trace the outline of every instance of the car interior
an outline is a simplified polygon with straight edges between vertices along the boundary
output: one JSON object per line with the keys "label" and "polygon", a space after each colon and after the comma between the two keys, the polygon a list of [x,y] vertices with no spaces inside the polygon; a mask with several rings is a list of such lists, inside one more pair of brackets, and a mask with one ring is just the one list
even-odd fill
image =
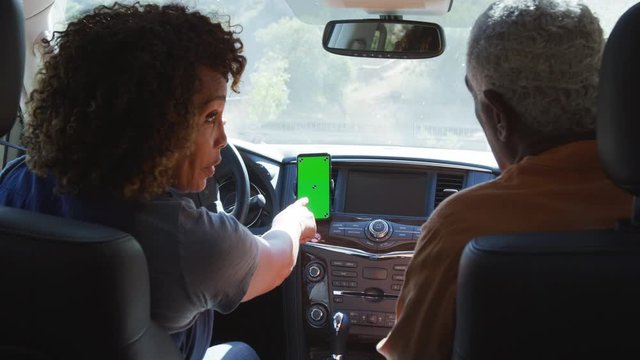
{"label": "car interior", "polygon": [[[316,222],[322,239],[302,245],[296,267],[281,286],[240,306],[230,314],[215,314],[214,343],[239,340],[250,344],[262,359],[326,359],[341,353],[347,359],[382,359],[374,345],[387,334],[395,322],[395,305],[423,223],[443,200],[459,191],[496,178],[500,172],[473,112],[473,103],[464,86],[465,46],[473,21],[492,1],[459,0],[409,1],[202,0],[188,5],[217,17],[229,16],[232,25],[240,24],[249,64],[239,94],[230,94],[227,103],[229,145],[223,151],[223,161],[204,191],[189,195],[199,207],[231,213],[257,235],[268,230],[275,215],[300,196],[299,156],[325,153],[330,162],[325,180],[329,214]],[[466,247],[460,267],[454,359],[623,358],[638,353],[640,254],[638,229],[640,202],[636,199],[634,217],[610,230],[489,236],[475,239]],[[180,359],[168,335],[150,317],[148,272],[143,250],[131,235],[106,227],[0,206],[0,268],[5,289],[2,297],[0,359]],[[640,5],[633,1],[588,0],[584,2],[599,16],[608,39],[602,64],[598,114],[598,143],[601,160],[611,180],[636,197],[640,194],[640,164],[637,159],[639,130],[635,85],[640,82],[640,42]],[[3,165],[25,152],[19,143],[22,124],[29,119],[25,101],[47,50],[40,43],[71,20],[107,0],[5,0],[0,3],[0,38],[5,50],[0,59],[0,129],[3,135]],[[397,33],[419,32],[420,45],[403,43]]]}

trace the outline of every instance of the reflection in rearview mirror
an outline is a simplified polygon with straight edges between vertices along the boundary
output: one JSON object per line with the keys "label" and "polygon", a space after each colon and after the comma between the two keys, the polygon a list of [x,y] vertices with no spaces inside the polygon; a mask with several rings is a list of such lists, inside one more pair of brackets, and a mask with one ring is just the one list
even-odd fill
{"label": "reflection in rearview mirror", "polygon": [[326,25],[323,38],[323,46],[327,51],[338,54],[352,56],[395,58],[428,58],[438,56],[444,51],[444,35],[441,27],[437,24],[424,22],[397,20],[385,20],[371,19],[369,20],[349,20],[331,21]]}

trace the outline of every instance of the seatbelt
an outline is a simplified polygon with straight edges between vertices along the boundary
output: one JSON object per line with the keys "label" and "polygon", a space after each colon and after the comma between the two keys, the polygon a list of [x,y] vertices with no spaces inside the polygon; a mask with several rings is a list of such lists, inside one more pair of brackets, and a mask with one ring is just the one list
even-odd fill
{"label": "seatbelt", "polygon": [[[12,129],[5,135],[4,139],[0,139],[0,144],[13,149],[18,150],[18,155],[17,153],[16,158],[21,156],[26,152],[26,148],[20,145],[14,144],[10,142],[11,133],[13,129]],[[21,107],[19,107],[16,115],[17,119],[16,123],[19,123],[21,130],[24,126],[24,119]],[[3,168],[8,162],[8,151],[5,149],[2,161]]]}
{"label": "seatbelt", "polygon": [[2,145],[21,151],[26,151],[26,148],[20,145],[10,143],[4,140],[1,140],[0,138],[0,145]]}
{"label": "seatbelt", "polygon": [[12,170],[25,161],[25,156],[23,155],[9,162],[5,168],[0,171],[0,184],[2,183],[7,175],[8,174],[12,172]]}

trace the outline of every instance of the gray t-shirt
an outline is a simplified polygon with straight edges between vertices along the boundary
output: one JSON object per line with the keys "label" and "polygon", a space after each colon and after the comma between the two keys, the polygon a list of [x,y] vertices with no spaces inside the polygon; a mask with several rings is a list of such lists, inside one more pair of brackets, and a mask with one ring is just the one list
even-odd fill
{"label": "gray t-shirt", "polygon": [[171,332],[183,330],[194,322],[198,314],[204,310],[211,308],[223,313],[231,312],[240,302],[246,293],[251,279],[257,267],[258,255],[258,239],[234,218],[224,213],[213,213],[204,208],[196,208],[192,200],[173,193],[169,193],[159,198],[145,203],[134,215],[131,232],[143,247],[149,267],[152,311],[152,318]]}
{"label": "gray t-shirt", "polygon": [[82,195],[58,194],[54,192],[56,181],[51,177],[42,178],[30,172],[26,166],[24,156],[13,161],[3,172],[3,180],[0,184],[0,200],[5,205],[53,215],[106,225],[130,233],[141,245],[144,251],[150,275],[151,313],[153,319],[170,332],[176,332],[188,328],[204,310],[214,309],[224,313],[232,311],[245,295],[257,266],[259,240],[233,218],[223,213],[215,214],[203,208],[196,208],[193,201],[173,192],[167,192],[154,201],[127,203],[100,191],[85,191]]}

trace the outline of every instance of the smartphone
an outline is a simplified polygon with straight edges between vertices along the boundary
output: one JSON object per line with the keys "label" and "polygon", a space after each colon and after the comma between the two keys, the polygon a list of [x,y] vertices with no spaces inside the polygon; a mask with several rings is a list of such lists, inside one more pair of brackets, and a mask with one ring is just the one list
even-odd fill
{"label": "smartphone", "polygon": [[328,219],[330,216],[330,190],[331,158],[328,153],[321,153],[317,154],[300,154],[297,158],[297,198],[309,197],[308,209],[314,214],[315,219]]}

